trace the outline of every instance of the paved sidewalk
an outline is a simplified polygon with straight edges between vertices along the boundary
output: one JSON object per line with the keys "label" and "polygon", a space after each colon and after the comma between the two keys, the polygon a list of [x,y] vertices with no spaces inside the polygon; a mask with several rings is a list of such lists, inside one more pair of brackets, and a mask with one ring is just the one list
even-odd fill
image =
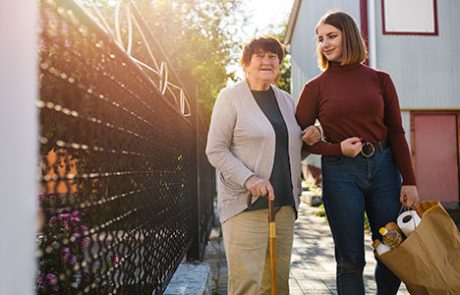
{"label": "paved sidewalk", "polygon": [[[328,225],[325,218],[315,216],[315,213],[318,209],[302,203],[299,210],[299,219],[296,221],[290,281],[291,295],[311,294],[315,295],[320,294],[337,294],[335,282],[335,269],[334,250],[333,243]],[[227,272],[224,249],[222,239],[215,231],[212,238],[208,244],[205,256],[205,262],[210,264],[212,273],[211,284],[210,288],[214,294],[222,295],[227,294],[226,286],[227,282]],[[375,266],[375,261],[372,251],[370,236],[366,234],[366,259],[367,263],[364,273],[365,285],[367,294],[375,294],[376,290],[373,273]],[[403,283],[398,294],[403,295],[409,294]]]}

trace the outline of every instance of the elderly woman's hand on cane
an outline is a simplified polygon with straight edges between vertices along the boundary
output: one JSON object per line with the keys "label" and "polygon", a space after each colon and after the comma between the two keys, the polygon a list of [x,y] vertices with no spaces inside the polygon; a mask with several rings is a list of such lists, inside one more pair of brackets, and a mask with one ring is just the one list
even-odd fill
{"label": "elderly woman's hand on cane", "polygon": [[244,185],[247,190],[250,191],[251,195],[256,197],[257,196],[261,196],[268,197],[268,199],[273,201],[275,197],[274,196],[274,190],[270,182],[266,179],[261,178],[254,175],[249,178],[246,181]]}

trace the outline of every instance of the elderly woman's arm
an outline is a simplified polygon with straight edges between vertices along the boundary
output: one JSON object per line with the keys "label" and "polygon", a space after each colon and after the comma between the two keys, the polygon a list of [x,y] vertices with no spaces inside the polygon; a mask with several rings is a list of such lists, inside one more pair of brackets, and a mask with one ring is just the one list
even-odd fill
{"label": "elderly woman's arm", "polygon": [[254,173],[244,165],[245,164],[231,152],[230,147],[232,142],[233,132],[236,122],[237,117],[236,110],[230,98],[223,93],[221,93],[215,103],[212,114],[206,149],[206,153],[209,161],[222,175],[225,181],[238,185],[243,189],[245,188],[245,183]]}
{"label": "elderly woman's arm", "polygon": [[319,125],[310,125],[302,131],[302,140],[307,144],[311,146],[320,141],[321,140],[323,136],[322,129],[320,129]]}

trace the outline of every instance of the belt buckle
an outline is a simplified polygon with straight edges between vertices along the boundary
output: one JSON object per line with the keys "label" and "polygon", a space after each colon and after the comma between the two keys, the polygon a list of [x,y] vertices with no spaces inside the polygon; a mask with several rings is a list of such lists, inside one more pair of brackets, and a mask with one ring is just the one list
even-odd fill
{"label": "belt buckle", "polygon": [[362,153],[360,154],[366,158],[370,158],[375,152],[375,148],[374,145],[368,142],[364,142],[366,143],[363,143],[362,149],[360,153]]}

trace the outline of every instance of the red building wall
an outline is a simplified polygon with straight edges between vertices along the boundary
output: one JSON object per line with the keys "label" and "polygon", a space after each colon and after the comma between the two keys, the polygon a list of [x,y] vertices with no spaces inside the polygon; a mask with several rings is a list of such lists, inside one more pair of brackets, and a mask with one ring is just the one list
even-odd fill
{"label": "red building wall", "polygon": [[422,199],[436,199],[446,203],[459,203],[459,136],[458,131],[460,112],[411,112],[411,134],[412,136],[411,145],[419,192]]}

